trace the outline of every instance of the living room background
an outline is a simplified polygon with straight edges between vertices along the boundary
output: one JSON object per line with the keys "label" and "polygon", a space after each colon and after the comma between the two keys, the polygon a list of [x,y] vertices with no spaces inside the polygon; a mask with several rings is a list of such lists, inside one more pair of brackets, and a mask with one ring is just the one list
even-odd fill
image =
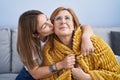
{"label": "living room background", "polygon": [[0,26],[11,27],[17,27],[18,23],[18,19],[21,14],[26,11],[32,9],[37,9],[43,12],[47,15],[48,15],[49,17],[53,10],[60,6],[68,7],[73,8],[79,18],[80,22],[83,24],[89,24],[93,26],[94,27],[105,26],[109,27],[114,26],[119,26],[120,28],[120,0],[1,0],[0,5]]}

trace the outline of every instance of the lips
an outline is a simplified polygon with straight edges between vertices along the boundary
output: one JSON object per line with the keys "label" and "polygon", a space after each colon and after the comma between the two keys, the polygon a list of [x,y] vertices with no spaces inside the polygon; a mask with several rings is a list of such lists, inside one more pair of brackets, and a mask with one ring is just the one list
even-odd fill
{"label": "lips", "polygon": [[61,29],[65,29],[67,27],[64,26],[59,28],[61,31]]}
{"label": "lips", "polygon": [[60,29],[64,29],[66,27],[60,27],[62,28],[58,28]]}

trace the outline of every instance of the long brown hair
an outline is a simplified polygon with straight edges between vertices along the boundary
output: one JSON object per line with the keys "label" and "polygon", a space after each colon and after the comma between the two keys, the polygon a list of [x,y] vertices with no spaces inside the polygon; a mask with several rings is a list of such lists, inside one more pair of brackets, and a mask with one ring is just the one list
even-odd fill
{"label": "long brown hair", "polygon": [[33,68],[35,65],[33,59],[33,54],[35,55],[39,55],[39,57],[41,56],[40,51],[41,51],[40,48],[40,42],[38,38],[34,38],[32,35],[37,33],[37,16],[41,14],[43,14],[43,13],[37,10],[30,10],[25,12],[20,16],[18,24],[18,33],[17,44],[17,48],[18,54],[19,54],[22,61],[24,65],[28,67],[29,68]]}

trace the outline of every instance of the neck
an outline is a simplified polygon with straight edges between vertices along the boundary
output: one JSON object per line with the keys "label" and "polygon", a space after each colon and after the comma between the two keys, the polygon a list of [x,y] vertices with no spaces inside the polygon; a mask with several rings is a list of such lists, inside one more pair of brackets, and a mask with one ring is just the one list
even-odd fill
{"label": "neck", "polygon": [[40,40],[44,42],[45,42],[47,38],[47,36],[41,36],[40,34]]}
{"label": "neck", "polygon": [[72,48],[72,35],[68,36],[65,36],[59,37],[60,41],[65,45],[70,48]]}

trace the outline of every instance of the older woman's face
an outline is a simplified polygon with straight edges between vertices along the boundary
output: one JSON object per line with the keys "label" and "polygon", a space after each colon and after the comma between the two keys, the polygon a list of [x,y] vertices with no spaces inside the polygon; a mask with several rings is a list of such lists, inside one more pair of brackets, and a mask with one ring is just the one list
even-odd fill
{"label": "older woman's face", "polygon": [[64,11],[60,11],[56,16],[54,20],[54,31],[57,36],[64,36],[71,35],[72,34],[74,29],[74,25],[72,15],[66,10],[62,10]]}
{"label": "older woman's face", "polygon": [[37,22],[38,20],[37,28],[37,32],[40,33],[41,36],[47,36],[53,33],[53,25],[50,20],[51,19],[48,19],[46,15],[42,14],[40,14],[39,16],[38,14]]}

